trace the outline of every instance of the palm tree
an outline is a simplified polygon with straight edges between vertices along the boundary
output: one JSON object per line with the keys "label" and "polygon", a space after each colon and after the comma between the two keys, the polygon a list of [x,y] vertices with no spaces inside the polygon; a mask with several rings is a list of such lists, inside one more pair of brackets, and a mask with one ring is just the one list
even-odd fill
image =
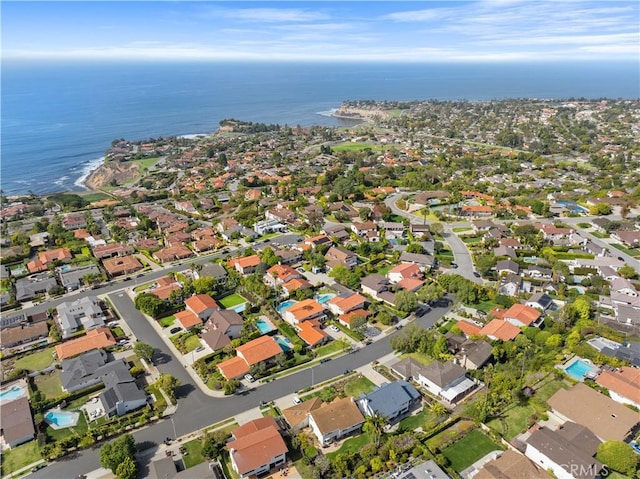
{"label": "palm tree", "polygon": [[386,425],[386,419],[378,413],[374,412],[373,414],[367,417],[363,426],[363,431],[370,434],[373,438],[374,444],[378,447],[383,430]]}

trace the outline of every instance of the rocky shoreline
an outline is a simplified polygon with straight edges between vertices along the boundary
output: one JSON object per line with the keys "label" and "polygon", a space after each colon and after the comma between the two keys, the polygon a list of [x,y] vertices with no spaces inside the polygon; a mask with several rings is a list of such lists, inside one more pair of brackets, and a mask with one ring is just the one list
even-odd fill
{"label": "rocky shoreline", "polygon": [[139,176],[139,165],[134,162],[119,162],[113,161],[105,162],[90,173],[82,184],[89,190],[98,190],[107,186],[116,186],[112,183],[120,184]]}

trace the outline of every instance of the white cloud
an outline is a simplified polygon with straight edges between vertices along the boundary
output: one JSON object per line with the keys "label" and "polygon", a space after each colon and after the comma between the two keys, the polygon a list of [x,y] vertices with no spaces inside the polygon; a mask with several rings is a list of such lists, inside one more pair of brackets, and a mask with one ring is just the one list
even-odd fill
{"label": "white cloud", "polygon": [[327,14],[320,12],[302,9],[293,9],[287,8],[283,9],[271,8],[238,8],[236,9],[224,8],[209,9],[208,15],[246,22],[269,23],[282,23],[303,22],[322,21],[330,18]]}

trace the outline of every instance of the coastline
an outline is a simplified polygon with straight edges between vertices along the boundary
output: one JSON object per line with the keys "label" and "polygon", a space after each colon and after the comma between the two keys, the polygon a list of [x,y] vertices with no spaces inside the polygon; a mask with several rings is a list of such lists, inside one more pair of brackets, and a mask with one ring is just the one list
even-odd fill
{"label": "coastline", "polygon": [[89,191],[95,190],[89,186],[88,182],[93,174],[99,170],[104,164],[105,158],[103,155],[102,157],[92,160],[91,160],[83,167],[82,171],[81,176],[74,181],[74,185],[85,189]]}

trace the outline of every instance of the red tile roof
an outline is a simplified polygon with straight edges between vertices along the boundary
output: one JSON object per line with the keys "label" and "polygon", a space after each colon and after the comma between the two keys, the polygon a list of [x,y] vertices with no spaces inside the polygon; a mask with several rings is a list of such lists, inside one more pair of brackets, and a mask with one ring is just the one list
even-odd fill
{"label": "red tile roof", "polygon": [[243,357],[246,362],[250,366],[269,359],[283,352],[283,350],[274,338],[270,336],[263,336],[236,348],[237,354],[242,357]]}
{"label": "red tile roof", "polygon": [[116,341],[109,328],[105,327],[101,327],[88,331],[85,335],[73,340],[67,341],[55,346],[57,355],[60,360],[75,356],[82,353],[96,349],[109,347],[115,345]]}
{"label": "red tile roof", "polygon": [[239,357],[235,357],[228,360],[220,362],[217,366],[223,376],[227,379],[232,379],[241,377],[249,372],[249,366],[243,358]]}
{"label": "red tile roof", "polygon": [[194,326],[203,324],[201,318],[196,315],[193,311],[186,310],[175,313],[175,317],[186,330]]}
{"label": "red tile roof", "polygon": [[194,312],[195,314],[199,314],[211,308],[217,308],[219,307],[216,301],[210,296],[206,294],[199,294],[190,297],[185,300],[185,304],[187,308]]}
{"label": "red tile roof", "polygon": [[[226,446],[241,475],[248,473],[270,462],[274,458],[286,454],[288,450],[286,445],[273,418],[262,418],[248,423],[233,431],[233,435],[236,439],[229,442]],[[245,427],[247,431],[239,431]],[[250,424],[252,428],[247,428]]]}
{"label": "red tile roof", "polygon": [[318,344],[323,342],[329,335],[320,329],[320,323],[316,320],[308,320],[310,321],[305,321],[299,324],[300,331],[298,332],[298,336],[310,346],[314,346]]}

